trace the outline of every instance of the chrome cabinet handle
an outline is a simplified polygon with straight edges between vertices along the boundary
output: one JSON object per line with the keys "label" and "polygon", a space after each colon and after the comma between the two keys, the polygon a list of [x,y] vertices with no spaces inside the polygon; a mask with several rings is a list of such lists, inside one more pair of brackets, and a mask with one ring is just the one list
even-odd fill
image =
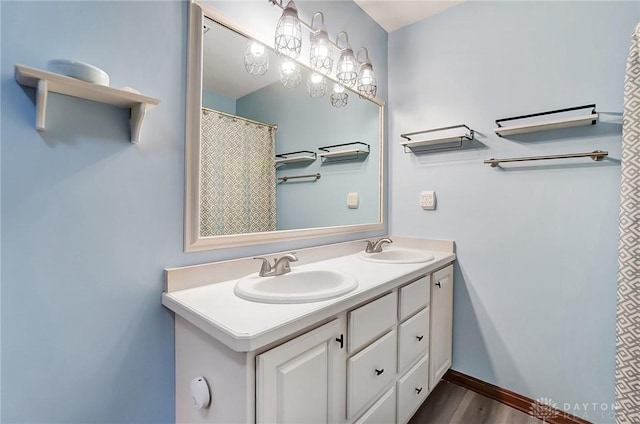
{"label": "chrome cabinet handle", "polygon": [[424,336],[422,335],[420,336],[416,336],[416,338],[418,341],[419,343],[423,338]]}
{"label": "chrome cabinet handle", "polygon": [[384,371],[384,369],[378,370],[379,369],[375,369],[376,376],[377,375],[381,375]]}

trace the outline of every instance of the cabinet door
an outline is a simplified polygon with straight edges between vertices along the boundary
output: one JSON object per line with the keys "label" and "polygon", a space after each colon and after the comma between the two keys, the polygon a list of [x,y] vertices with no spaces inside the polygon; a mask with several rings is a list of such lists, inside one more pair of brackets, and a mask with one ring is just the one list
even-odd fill
{"label": "cabinet door", "polygon": [[340,354],[341,344],[335,340],[341,336],[343,325],[343,320],[336,319],[256,357],[257,366],[256,373],[256,405],[257,423],[324,423],[337,422],[344,413],[336,410],[334,400],[341,389],[344,397],[345,377],[345,357]]}
{"label": "cabinet door", "polygon": [[436,272],[432,275],[431,290],[431,316],[429,368],[430,370],[429,379],[430,391],[437,384],[444,374],[451,367],[452,353],[452,330],[453,308],[453,267],[451,265],[441,270]]}

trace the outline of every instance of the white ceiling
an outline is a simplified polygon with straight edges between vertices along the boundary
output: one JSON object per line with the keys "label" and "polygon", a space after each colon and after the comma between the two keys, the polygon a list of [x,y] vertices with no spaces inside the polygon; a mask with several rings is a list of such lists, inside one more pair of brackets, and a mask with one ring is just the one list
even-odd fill
{"label": "white ceiling", "polygon": [[391,32],[418,21],[438,13],[453,6],[460,4],[463,0],[354,0],[363,10],[384,28],[387,32]]}

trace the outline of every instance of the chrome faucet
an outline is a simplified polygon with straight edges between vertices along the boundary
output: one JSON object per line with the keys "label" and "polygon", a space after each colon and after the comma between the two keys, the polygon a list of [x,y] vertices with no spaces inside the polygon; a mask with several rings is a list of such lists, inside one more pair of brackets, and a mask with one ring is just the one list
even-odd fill
{"label": "chrome faucet", "polygon": [[289,253],[279,258],[275,258],[273,266],[270,264],[269,260],[263,257],[254,257],[254,259],[258,259],[262,260],[262,264],[259,273],[259,277],[276,276],[283,275],[283,274],[291,272],[290,262],[294,262],[298,260],[294,253]]}
{"label": "chrome faucet", "polygon": [[374,242],[370,241],[367,241],[367,244],[365,250],[366,253],[377,253],[382,252],[382,245],[385,243],[393,243],[393,242],[390,238],[384,237],[385,238],[381,238]]}

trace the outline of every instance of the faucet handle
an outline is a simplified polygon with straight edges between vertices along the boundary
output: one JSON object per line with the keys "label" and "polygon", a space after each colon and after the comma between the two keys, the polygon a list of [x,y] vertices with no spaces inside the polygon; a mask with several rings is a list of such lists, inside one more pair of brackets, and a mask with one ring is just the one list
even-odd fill
{"label": "faucet handle", "polygon": [[368,253],[373,253],[374,251],[374,242],[367,240],[366,243],[365,252]]}
{"label": "faucet handle", "polygon": [[261,268],[259,274],[260,276],[264,276],[265,274],[270,272],[272,271],[272,267],[268,259],[264,257],[255,257],[252,259],[262,260]]}

